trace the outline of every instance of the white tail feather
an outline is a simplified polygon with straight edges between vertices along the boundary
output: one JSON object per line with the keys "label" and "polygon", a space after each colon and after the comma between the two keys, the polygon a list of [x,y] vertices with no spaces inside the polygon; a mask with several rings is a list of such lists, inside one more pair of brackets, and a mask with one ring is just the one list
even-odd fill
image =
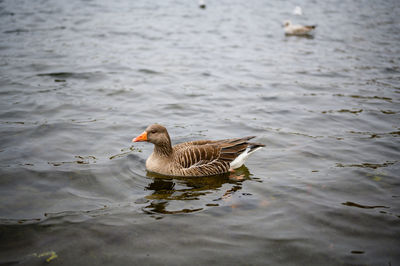
{"label": "white tail feather", "polygon": [[237,157],[230,163],[230,169],[236,169],[242,166],[245,162],[249,156],[249,155],[253,153],[259,149],[263,148],[261,147],[259,147],[252,150],[251,149],[249,146],[248,148]]}

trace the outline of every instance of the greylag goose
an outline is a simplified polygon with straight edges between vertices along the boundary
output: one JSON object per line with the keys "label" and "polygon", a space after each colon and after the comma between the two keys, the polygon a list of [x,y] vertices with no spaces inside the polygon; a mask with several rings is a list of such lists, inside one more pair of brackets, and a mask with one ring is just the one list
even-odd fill
{"label": "greylag goose", "polygon": [[171,141],[167,130],[164,126],[157,124],[149,125],[143,133],[132,140],[134,142],[146,141],[154,144],[154,150],[145,163],[148,171],[169,176],[185,176],[189,177],[200,176],[207,176],[223,174],[238,168],[243,165],[244,162],[250,154],[265,146],[263,144],[247,142],[255,136],[241,138],[218,140],[203,140],[187,142],[171,146]]}
{"label": "greylag goose", "polygon": [[284,30],[286,35],[307,35],[311,33],[316,27],[316,25],[302,26],[304,25],[294,25],[291,23],[292,22],[288,20],[284,22]]}

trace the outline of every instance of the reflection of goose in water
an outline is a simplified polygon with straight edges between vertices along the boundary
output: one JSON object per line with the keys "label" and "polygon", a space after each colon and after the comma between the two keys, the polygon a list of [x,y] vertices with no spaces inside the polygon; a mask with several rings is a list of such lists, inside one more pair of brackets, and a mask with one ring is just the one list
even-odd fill
{"label": "reflection of goose in water", "polygon": [[288,20],[284,22],[284,30],[286,35],[293,35],[302,36],[311,34],[316,27],[316,25],[304,25],[306,26],[300,25],[293,25],[290,20]]}
{"label": "reflection of goose in water", "polygon": [[[206,207],[218,206],[222,202],[231,195],[242,188],[242,183],[246,180],[251,180],[249,171],[244,165],[236,170],[234,178],[232,178],[232,174],[227,174],[203,177],[184,178],[182,177],[167,177],[149,172],[146,175],[154,180],[145,188],[152,193],[144,197],[151,203],[141,209],[146,213],[151,214],[172,214],[196,212],[202,210]],[[220,191],[222,187],[227,187],[224,191]]]}

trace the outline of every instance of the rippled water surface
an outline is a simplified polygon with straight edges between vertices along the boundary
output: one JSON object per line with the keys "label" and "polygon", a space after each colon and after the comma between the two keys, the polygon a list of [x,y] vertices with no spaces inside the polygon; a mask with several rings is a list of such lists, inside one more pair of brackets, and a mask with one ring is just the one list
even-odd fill
{"label": "rippled water surface", "polygon": [[[199,9],[197,1],[99,1],[0,0],[0,265],[41,265],[47,262],[57,265],[213,265],[398,265],[400,261],[400,140],[400,5],[398,1],[261,1],[208,1],[206,9]],[[152,144],[132,144],[130,140],[154,122],[166,125],[174,143],[192,140],[229,138],[253,135],[267,147],[252,155],[246,164],[235,173],[236,178],[223,176],[189,179],[163,178],[146,173],[144,162],[153,149]],[[315,34],[308,37],[284,36],[281,22],[288,19],[300,24],[318,24]],[[297,4],[303,8],[303,16],[291,13]]]}

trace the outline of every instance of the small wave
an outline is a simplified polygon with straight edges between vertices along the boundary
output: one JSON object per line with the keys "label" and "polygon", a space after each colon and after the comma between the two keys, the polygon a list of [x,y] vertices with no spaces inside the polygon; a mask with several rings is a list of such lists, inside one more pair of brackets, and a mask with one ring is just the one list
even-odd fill
{"label": "small wave", "polygon": [[127,149],[121,149],[121,153],[116,154],[109,157],[110,160],[116,159],[117,158],[124,157],[130,154],[135,151],[138,152],[142,152],[142,150],[138,148],[136,148],[132,146]]}
{"label": "small wave", "polygon": [[42,221],[42,218],[27,218],[25,219],[0,219],[0,225],[13,225],[30,224],[34,224],[38,223]]}
{"label": "small wave", "polygon": [[336,111],[333,110],[325,111],[320,112],[324,114],[328,113],[332,113],[336,112],[341,113],[347,113],[358,114],[364,111],[362,110],[364,109],[354,110],[345,109],[341,109]]}
{"label": "small wave", "polygon": [[336,167],[353,167],[366,168],[370,168],[375,169],[383,167],[388,167],[388,166],[396,164],[399,161],[387,161],[387,162],[380,164],[371,163],[353,164],[344,164],[338,163],[337,162]]}
{"label": "small wave", "polygon": [[366,209],[385,208],[389,208],[389,207],[377,205],[373,206],[363,205],[356,203],[347,201],[347,202],[342,203],[342,205],[353,207],[361,208]]}
{"label": "small wave", "polygon": [[80,164],[89,164],[96,163],[97,158],[96,157],[91,155],[87,156],[78,156],[80,155],[74,157],[78,160],[71,161],[53,162],[48,162],[48,164],[50,164],[54,166],[60,166],[66,164],[75,164],[73,163]]}
{"label": "small wave", "polygon": [[148,74],[155,75],[159,75],[163,73],[154,70],[148,69],[138,69],[138,72]]}
{"label": "small wave", "polygon": [[65,79],[71,78],[74,79],[86,79],[97,78],[103,75],[102,74],[101,72],[84,72],[80,73],[74,72],[51,72],[49,73],[41,73],[36,75],[40,77],[45,76],[47,76],[57,78],[58,82],[65,82]]}
{"label": "small wave", "polygon": [[369,135],[369,138],[380,138],[386,136],[390,136],[395,137],[400,136],[400,131],[396,131],[384,133],[366,132],[349,131],[349,133],[353,134],[362,135]]}
{"label": "small wave", "polygon": [[359,99],[374,100],[382,100],[390,102],[392,102],[392,98],[387,97],[375,96],[369,96],[353,95],[337,94],[333,94],[333,96],[340,97],[347,97]]}
{"label": "small wave", "polygon": [[364,254],[365,252],[364,251],[356,250],[352,250],[351,253],[354,254]]}
{"label": "small wave", "polygon": [[26,29],[15,29],[13,30],[7,30],[2,33],[8,34],[12,34],[15,33],[19,34],[20,33],[26,33],[30,31]]}

